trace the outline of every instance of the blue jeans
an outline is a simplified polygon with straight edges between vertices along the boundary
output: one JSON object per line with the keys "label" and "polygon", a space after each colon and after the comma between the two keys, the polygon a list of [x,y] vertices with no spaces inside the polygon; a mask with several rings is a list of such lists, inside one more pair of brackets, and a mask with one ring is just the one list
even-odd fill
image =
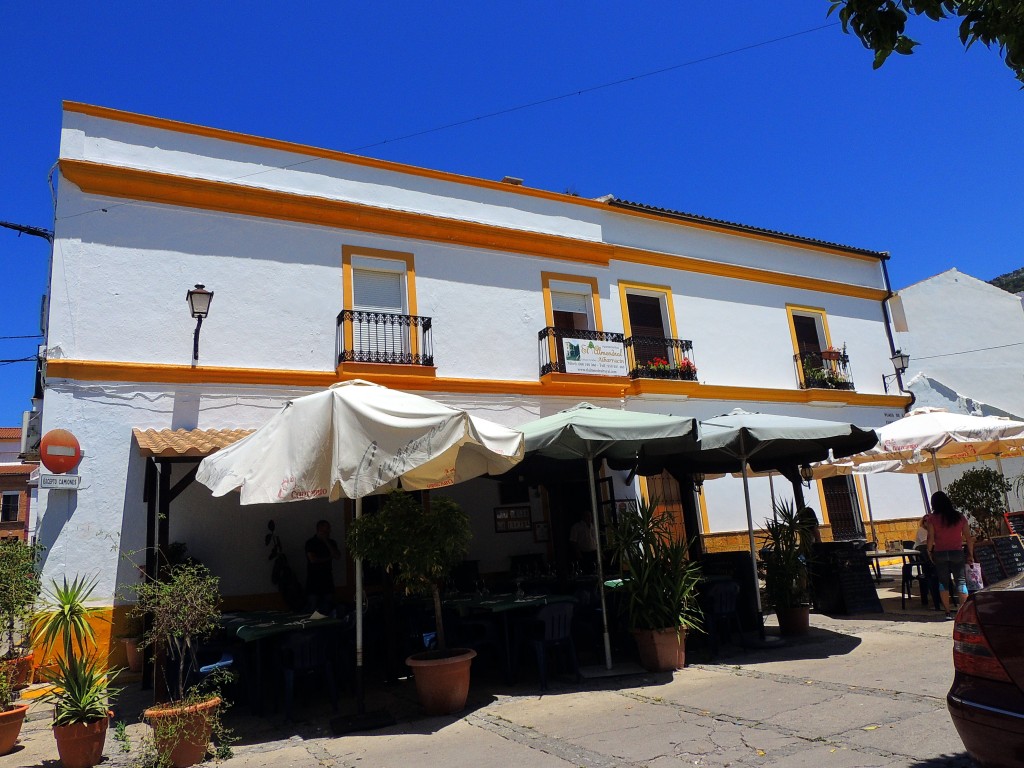
{"label": "blue jeans", "polygon": [[964,564],[964,557],[962,549],[956,550],[942,551],[934,550],[933,559],[935,565],[940,591],[952,592],[953,580],[955,580],[958,595],[967,595]]}

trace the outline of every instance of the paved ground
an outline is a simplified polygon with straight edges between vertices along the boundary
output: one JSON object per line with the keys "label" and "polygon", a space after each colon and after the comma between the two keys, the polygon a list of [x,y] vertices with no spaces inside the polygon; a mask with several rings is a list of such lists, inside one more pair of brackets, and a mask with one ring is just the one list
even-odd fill
{"label": "paved ground", "polygon": [[[458,717],[424,718],[418,714],[410,682],[373,692],[369,708],[388,707],[399,723],[380,731],[336,737],[329,732],[329,707],[310,704],[297,713],[298,724],[284,725],[280,716],[259,719],[236,710],[230,719],[239,738],[226,768],[277,766],[393,767],[434,766],[533,766],[549,768],[673,768],[677,766],[852,767],[933,768],[971,765],[946,713],[944,697],[951,680],[951,623],[914,605],[901,614],[898,595],[882,590],[886,613],[840,618],[813,615],[811,635],[786,647],[754,652],[735,651],[714,664],[693,665],[673,675],[643,675],[587,680],[580,684],[558,681],[542,697],[528,680],[515,688],[475,678],[469,708]],[[56,753],[45,710],[37,706],[23,730],[21,748],[0,759],[0,766],[57,766]],[[132,763],[108,737],[104,765],[121,767]],[[120,702],[127,717],[142,701],[130,696]],[[127,729],[136,736],[148,726],[135,723]]]}

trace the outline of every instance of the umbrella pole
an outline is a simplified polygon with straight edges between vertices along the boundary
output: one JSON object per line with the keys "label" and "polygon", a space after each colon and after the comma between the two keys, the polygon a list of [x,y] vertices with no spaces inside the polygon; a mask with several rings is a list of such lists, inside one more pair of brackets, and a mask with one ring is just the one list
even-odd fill
{"label": "umbrella pole", "polygon": [[937,452],[933,450],[931,452],[933,463],[933,470],[938,492],[943,490],[941,479],[939,472],[939,466],[937,460]]}
{"label": "umbrella pole", "polygon": [[[365,711],[365,698],[363,674],[363,576],[362,559],[357,557],[354,562],[356,615],[355,626],[355,676],[356,710],[358,715],[363,715]],[[355,520],[361,519],[362,514],[362,498],[355,498]]]}
{"label": "umbrella pole", "polygon": [[764,631],[762,607],[757,569],[757,558],[753,527],[751,502],[749,491],[747,469],[747,461],[745,457],[742,461],[742,477],[748,525],[748,535],[753,575],[753,583],[761,637],[764,638]]}
{"label": "umbrella pole", "polygon": [[867,508],[872,538],[876,543],[875,549],[877,549],[878,542],[873,515],[867,476],[866,475],[862,478]]}
{"label": "umbrella pole", "polygon": [[605,594],[601,544],[596,486],[596,482],[592,458],[586,458],[588,471],[593,517],[594,535],[598,538],[597,561],[597,568],[598,584],[601,606],[603,629],[603,641],[604,645],[606,669],[611,670],[612,666]]}
{"label": "umbrella pole", "polygon": [[[995,454],[995,459],[998,470],[1003,480],[1006,480],[1001,461],[1000,453]],[[1009,512],[1010,509],[1009,501],[1007,491],[1003,490],[1002,493],[1004,501],[1004,509]]]}

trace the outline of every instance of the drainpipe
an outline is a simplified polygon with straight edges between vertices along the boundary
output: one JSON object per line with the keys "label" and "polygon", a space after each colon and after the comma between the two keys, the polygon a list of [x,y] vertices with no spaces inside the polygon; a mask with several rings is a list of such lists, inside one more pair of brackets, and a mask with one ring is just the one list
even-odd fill
{"label": "drainpipe", "polygon": [[[892,291],[886,263],[890,256],[889,251],[884,251],[881,263],[886,294],[885,298],[881,301],[881,307],[891,356],[896,355],[896,349],[893,332],[890,326],[891,319],[887,306],[887,301],[896,294]],[[899,391],[910,395],[910,401],[904,408],[905,413],[909,413],[916,401],[916,396],[911,392],[904,389],[902,374],[897,371],[896,376]]]}

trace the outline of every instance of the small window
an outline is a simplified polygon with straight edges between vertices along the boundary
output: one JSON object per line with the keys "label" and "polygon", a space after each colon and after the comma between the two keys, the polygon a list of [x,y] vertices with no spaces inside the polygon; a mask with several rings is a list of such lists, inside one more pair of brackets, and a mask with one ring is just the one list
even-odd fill
{"label": "small window", "polygon": [[362,311],[385,312],[402,314],[404,309],[403,292],[403,274],[395,271],[374,270],[354,268],[353,275],[354,309]]}
{"label": "small window", "polygon": [[583,294],[571,293],[551,290],[551,298],[554,327],[565,329],[584,330],[592,328],[590,317],[589,297]]}
{"label": "small window", "polygon": [[4,492],[2,495],[2,503],[0,503],[0,522],[17,522],[19,519],[20,493],[16,492]]}

